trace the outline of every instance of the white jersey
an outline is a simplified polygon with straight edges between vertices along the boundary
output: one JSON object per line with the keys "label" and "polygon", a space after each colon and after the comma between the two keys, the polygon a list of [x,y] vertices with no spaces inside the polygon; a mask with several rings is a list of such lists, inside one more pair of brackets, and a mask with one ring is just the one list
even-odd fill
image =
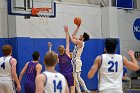
{"label": "white jersey", "polygon": [[1,92],[0,93],[16,93],[14,84],[13,83],[11,72],[11,66],[10,61],[12,58],[12,56],[8,56],[6,57],[0,57],[0,90]]}
{"label": "white jersey", "polygon": [[81,55],[83,51],[84,45],[84,41],[83,44],[81,48],[79,48],[76,44],[74,47],[73,54],[72,57],[73,55],[72,59],[75,60],[81,60]]}
{"label": "white jersey", "polygon": [[46,76],[46,80],[45,89],[44,88],[45,92],[43,93],[65,93],[66,85],[66,80],[64,76],[62,74],[58,73],[54,73],[46,71],[42,73]]}
{"label": "white jersey", "polygon": [[84,45],[84,41],[83,44],[81,48],[80,48],[76,45],[74,46],[73,55],[72,54],[73,58],[72,56],[72,61],[75,67],[74,66],[74,70],[77,72],[80,72],[81,70],[82,63],[81,59],[81,55],[83,51]]}
{"label": "white jersey", "polygon": [[117,89],[122,90],[122,84],[123,68],[123,57],[121,55],[115,54],[103,54],[102,57],[102,61],[101,66],[99,72],[99,91],[103,91],[108,89],[112,89],[112,93],[113,93],[113,89]]}
{"label": "white jersey", "polygon": [[10,56],[6,56],[8,57],[1,57],[0,60],[0,77],[11,77],[11,66],[10,61],[12,57]]}

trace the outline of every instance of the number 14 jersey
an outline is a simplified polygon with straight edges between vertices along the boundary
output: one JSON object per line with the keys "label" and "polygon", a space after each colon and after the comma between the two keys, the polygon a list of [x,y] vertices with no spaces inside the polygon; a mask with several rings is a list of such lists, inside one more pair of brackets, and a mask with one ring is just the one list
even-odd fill
{"label": "number 14 jersey", "polygon": [[102,55],[101,56],[102,59],[101,62],[102,60],[101,65],[99,71],[99,91],[103,91],[107,89],[118,89],[122,90],[122,84],[123,68],[123,57],[121,55],[115,54],[104,54]]}
{"label": "number 14 jersey", "polygon": [[43,93],[65,93],[66,85],[66,80],[64,76],[62,74],[58,73],[54,73],[46,71],[42,73],[46,76],[46,80],[45,89],[44,88],[45,92]]}

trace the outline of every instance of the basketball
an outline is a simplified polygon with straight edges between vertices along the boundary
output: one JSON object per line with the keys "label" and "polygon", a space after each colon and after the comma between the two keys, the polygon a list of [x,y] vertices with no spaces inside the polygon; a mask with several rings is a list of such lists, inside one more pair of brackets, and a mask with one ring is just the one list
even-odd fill
{"label": "basketball", "polygon": [[82,25],[81,24],[81,18],[79,17],[75,17],[74,20],[74,24],[76,24],[78,26]]}

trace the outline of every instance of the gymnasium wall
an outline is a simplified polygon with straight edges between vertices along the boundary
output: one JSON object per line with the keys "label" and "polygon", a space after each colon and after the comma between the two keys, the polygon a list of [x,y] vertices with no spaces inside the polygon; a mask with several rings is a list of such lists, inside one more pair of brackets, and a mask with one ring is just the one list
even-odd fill
{"label": "gymnasium wall", "polygon": [[[90,80],[87,79],[87,74],[96,56],[102,53],[103,53],[104,48],[102,36],[101,25],[101,11],[100,7],[94,6],[95,5],[79,4],[57,3],[57,9],[56,18],[52,19],[48,19],[48,23],[47,23],[43,21],[43,22],[38,18],[24,19],[24,17],[16,16],[9,16],[5,19],[9,22],[6,24],[1,21],[0,25],[1,24],[2,24],[6,26],[7,30],[5,30],[7,33],[5,38],[3,34],[2,36],[0,45],[7,44],[11,44],[13,47],[13,56],[18,60],[17,69],[18,74],[22,69],[26,62],[32,60],[31,53],[36,50],[41,53],[41,57],[40,62],[43,66],[43,71],[45,68],[43,64],[43,58],[45,54],[48,49],[47,44],[49,41],[53,43],[53,48],[51,49],[58,53],[56,48],[60,45],[65,45],[65,33],[63,30],[63,25],[68,25],[69,27],[70,34],[72,34],[72,33],[76,27],[73,23],[73,18],[77,16],[80,16],[83,20],[81,27],[78,33],[78,37],[84,32],[86,32],[90,34],[90,41],[86,43],[84,50],[84,52],[82,55],[83,66],[82,69],[83,71],[81,76],[82,76],[86,83],[88,88],[91,89],[97,89],[98,85],[97,81],[97,73],[94,78]],[[25,77],[24,75],[22,82],[22,89],[21,93],[24,93],[24,83]],[[73,44],[71,44],[70,48],[72,51],[73,47]],[[59,72],[59,68],[57,65],[57,69]],[[3,29],[3,26],[1,26],[1,29]],[[3,54],[1,53],[0,53],[1,56]]]}
{"label": "gymnasium wall", "polygon": [[127,51],[131,49],[135,51],[140,51],[140,41],[135,38],[133,30],[133,25],[136,19],[139,18],[140,18],[140,11],[136,10],[135,11],[133,10],[131,11],[119,10],[117,11],[118,13],[118,27],[119,31],[118,33],[120,41],[120,45],[121,53],[122,54],[128,57],[127,52]]}
{"label": "gymnasium wall", "polygon": [[[42,21],[38,18],[24,19],[24,17],[16,16],[8,16],[7,13],[7,2],[4,0],[0,0],[0,13],[0,47],[5,44],[11,44],[13,47],[13,55],[18,61],[17,69],[18,73],[20,72],[27,61],[32,60],[32,59],[31,55],[34,50],[38,50],[41,54],[41,57],[40,62],[43,66],[43,57],[47,50],[48,52],[47,42],[51,41],[53,44],[53,48],[51,49],[58,53],[57,51],[57,47],[61,44],[65,44],[65,35],[63,29],[63,25],[68,25],[69,27],[70,34],[72,34],[73,30],[77,27],[73,24],[73,18],[77,16],[80,16],[83,20],[82,24],[80,30],[79,28],[78,36],[84,32],[86,32],[90,34],[90,41],[86,43],[82,57],[83,64],[82,71],[82,76],[86,83],[88,88],[91,89],[97,89],[98,85],[97,80],[97,73],[95,76],[92,80],[88,80],[87,77],[87,73],[93,63],[93,61],[97,55],[103,53],[104,47],[104,43],[103,45],[104,39],[102,38],[111,37],[120,38],[117,40],[120,40],[120,45],[118,45],[118,48],[117,53],[121,52],[123,55],[127,56],[127,50],[131,49],[135,50],[139,50],[139,46],[140,44],[138,40],[136,40],[133,34],[133,27],[132,25],[135,19],[135,18],[139,17],[140,13],[139,11],[133,11],[129,12],[122,10],[118,10],[112,7],[108,8],[101,8],[97,6],[85,4],[85,0],[80,0],[74,1],[74,0],[71,2],[80,3],[84,3],[82,4],[57,3],[57,9],[56,18],[52,19],[47,19],[48,23]],[[73,44],[71,43],[70,49],[72,50],[73,48]],[[24,90],[23,82],[22,80],[22,90],[23,88]],[[45,69],[44,65],[43,67],[43,71]],[[59,70],[59,68],[57,65],[57,70]],[[65,2],[70,2],[70,0],[69,0]],[[25,79],[25,75],[23,79],[24,81]],[[22,92],[20,93],[24,93],[23,89]],[[2,55],[1,51],[0,55]]]}

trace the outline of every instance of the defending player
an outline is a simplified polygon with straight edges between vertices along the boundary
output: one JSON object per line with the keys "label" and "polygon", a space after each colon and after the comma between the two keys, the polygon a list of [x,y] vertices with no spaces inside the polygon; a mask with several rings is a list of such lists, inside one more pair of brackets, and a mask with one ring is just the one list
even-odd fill
{"label": "defending player", "polygon": [[21,88],[18,78],[16,71],[16,68],[17,60],[11,56],[12,54],[12,47],[9,45],[4,45],[2,48],[2,49],[4,56],[0,58],[0,93],[16,93],[15,89],[13,85],[14,85],[13,80],[15,81],[17,87],[17,91],[20,92]]}
{"label": "defending player", "polygon": [[69,93],[69,91],[65,77],[61,74],[56,71],[55,68],[55,67],[57,64],[58,57],[56,53],[52,52],[48,52],[48,54],[47,52],[44,58],[44,63],[46,67],[46,71],[45,71],[41,74],[37,76],[36,81],[36,93]]}
{"label": "defending player", "polygon": [[39,63],[40,56],[39,52],[35,51],[34,53],[33,51],[32,58],[33,56],[33,61],[27,62],[20,74],[19,80],[21,83],[22,77],[26,71],[26,81],[24,82],[25,88],[25,93],[35,93],[35,80],[36,76],[40,74],[42,69],[42,65],[40,64]]}
{"label": "defending player", "polygon": [[[68,83],[68,85],[70,88],[70,93],[75,93],[74,79],[73,74],[73,70],[71,62],[71,58],[69,50],[69,36],[67,32],[65,32],[66,34],[66,50],[63,45],[59,46],[58,49],[59,52],[58,57],[59,58],[58,62],[60,70],[60,73],[65,76],[66,79]],[[51,48],[52,44],[50,43],[48,43],[49,49],[50,52],[51,50]]]}
{"label": "defending player", "polygon": [[92,78],[98,69],[99,73],[99,93],[123,93],[122,88],[122,81],[123,69],[123,65],[124,65],[131,70],[137,71],[139,68],[138,64],[134,56],[134,52],[131,50],[128,51],[128,54],[132,60],[131,62],[125,57],[121,55],[117,54],[115,54],[116,49],[117,45],[117,40],[112,38],[109,38],[105,40],[105,46],[106,54],[102,54],[101,56],[96,57],[95,62],[94,60],[94,64],[91,68],[91,69],[88,74],[88,78]]}
{"label": "defending player", "polygon": [[[79,86],[81,85],[86,93],[89,93],[90,92],[87,88],[84,81],[83,80],[80,75],[81,75],[81,68],[82,66],[81,55],[83,51],[85,41],[88,41],[89,39],[89,35],[88,34],[84,32],[83,35],[81,35],[79,39],[76,37],[76,35],[80,26],[79,24],[75,30],[72,35],[72,39],[70,36],[68,30],[68,26],[64,26],[65,33],[66,32],[67,32],[71,41],[73,42],[75,46],[73,52],[72,57],[73,55],[72,60],[72,61],[74,68],[73,66],[74,72],[74,77],[76,81],[76,88],[78,93],[81,93],[81,90],[80,88],[81,87]],[[79,82],[80,84],[80,85],[79,85]]]}

